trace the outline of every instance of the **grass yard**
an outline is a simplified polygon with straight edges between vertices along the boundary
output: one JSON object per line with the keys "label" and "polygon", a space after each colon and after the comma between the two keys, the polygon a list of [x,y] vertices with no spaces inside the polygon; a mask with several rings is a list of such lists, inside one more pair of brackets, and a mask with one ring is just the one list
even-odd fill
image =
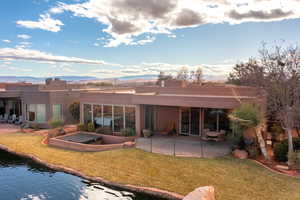
{"label": "grass yard", "polygon": [[248,160],[240,160],[229,157],[214,159],[185,158],[160,155],[149,153],[134,149],[129,149],[90,153],[84,153],[58,149],[45,146],[41,144],[42,137],[37,135],[29,134],[16,133],[14,134],[0,134],[0,143],[18,152],[34,155],[47,162],[64,166],[79,170],[87,175],[101,177],[107,180],[125,184],[130,184],[140,186],[154,187],[178,193],[185,195],[200,186],[213,185],[216,189],[218,200],[231,200],[235,199],[244,200],[300,200],[300,180],[273,173],[267,170],[253,162]]}

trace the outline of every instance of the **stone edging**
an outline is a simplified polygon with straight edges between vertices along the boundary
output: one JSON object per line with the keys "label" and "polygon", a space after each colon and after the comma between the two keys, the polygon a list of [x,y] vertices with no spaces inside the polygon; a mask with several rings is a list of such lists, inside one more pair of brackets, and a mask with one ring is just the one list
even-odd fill
{"label": "stone edging", "polygon": [[277,174],[286,176],[291,177],[296,179],[300,179],[300,177],[296,176],[295,176],[288,174],[275,170],[268,166],[258,161],[253,159],[248,159],[250,160],[265,168],[270,171]]}
{"label": "stone edging", "polygon": [[29,155],[24,153],[16,152],[5,146],[1,144],[0,145],[0,149],[4,150],[13,154],[23,157],[28,158],[38,163],[46,166],[51,169],[58,171],[62,171],[63,172],[81,177],[88,180],[102,183],[105,185],[120,188],[134,192],[144,193],[150,195],[158,196],[164,198],[172,200],[181,200],[185,197],[181,195],[176,193],[150,187],[146,187],[136,186],[128,184],[125,185],[108,181],[102,178],[98,177],[94,177],[86,175],[78,171],[71,168],[61,166],[48,163],[32,155]]}

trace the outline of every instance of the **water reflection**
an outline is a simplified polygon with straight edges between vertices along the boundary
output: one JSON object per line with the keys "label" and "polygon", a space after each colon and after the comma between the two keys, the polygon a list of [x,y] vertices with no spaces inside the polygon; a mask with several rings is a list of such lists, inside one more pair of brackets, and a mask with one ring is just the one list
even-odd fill
{"label": "water reflection", "polygon": [[99,183],[90,182],[79,177],[64,173],[55,171],[31,161],[0,150],[0,199],[7,200],[45,200],[43,199],[52,200],[121,200],[160,200],[162,199],[142,194],[125,191],[114,188],[108,188]]}

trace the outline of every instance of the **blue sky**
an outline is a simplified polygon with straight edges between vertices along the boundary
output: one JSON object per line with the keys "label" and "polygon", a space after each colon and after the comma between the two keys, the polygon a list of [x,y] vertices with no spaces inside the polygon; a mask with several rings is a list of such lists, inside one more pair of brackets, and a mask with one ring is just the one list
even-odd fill
{"label": "blue sky", "polygon": [[173,73],[183,66],[193,69],[199,66],[203,68],[204,74],[212,78],[221,79],[225,77],[235,63],[257,56],[262,41],[272,44],[276,41],[285,40],[287,44],[300,43],[300,0],[285,1],[255,0],[201,0],[197,1],[191,0],[72,0],[65,1],[47,0],[12,0],[1,2],[0,13],[0,75],[33,76],[86,75],[104,78],[151,74],[158,74],[160,70]]}

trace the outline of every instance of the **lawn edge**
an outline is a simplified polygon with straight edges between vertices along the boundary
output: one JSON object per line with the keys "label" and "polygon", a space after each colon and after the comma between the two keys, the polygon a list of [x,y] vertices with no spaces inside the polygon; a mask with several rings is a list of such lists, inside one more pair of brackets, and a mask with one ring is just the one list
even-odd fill
{"label": "lawn edge", "polygon": [[104,185],[111,186],[127,190],[134,192],[143,193],[150,195],[158,196],[164,198],[172,200],[181,200],[185,197],[184,196],[174,192],[170,192],[165,190],[160,189],[151,187],[145,187],[137,186],[129,184],[121,184],[109,181],[104,179],[100,177],[89,176],[81,172],[71,168],[60,165],[55,165],[42,160],[36,156],[29,154],[18,152],[13,150],[6,146],[2,144],[0,144],[0,149],[16,155],[30,159],[49,168],[57,171],[61,171],[66,173],[81,177],[88,180],[103,183]]}

